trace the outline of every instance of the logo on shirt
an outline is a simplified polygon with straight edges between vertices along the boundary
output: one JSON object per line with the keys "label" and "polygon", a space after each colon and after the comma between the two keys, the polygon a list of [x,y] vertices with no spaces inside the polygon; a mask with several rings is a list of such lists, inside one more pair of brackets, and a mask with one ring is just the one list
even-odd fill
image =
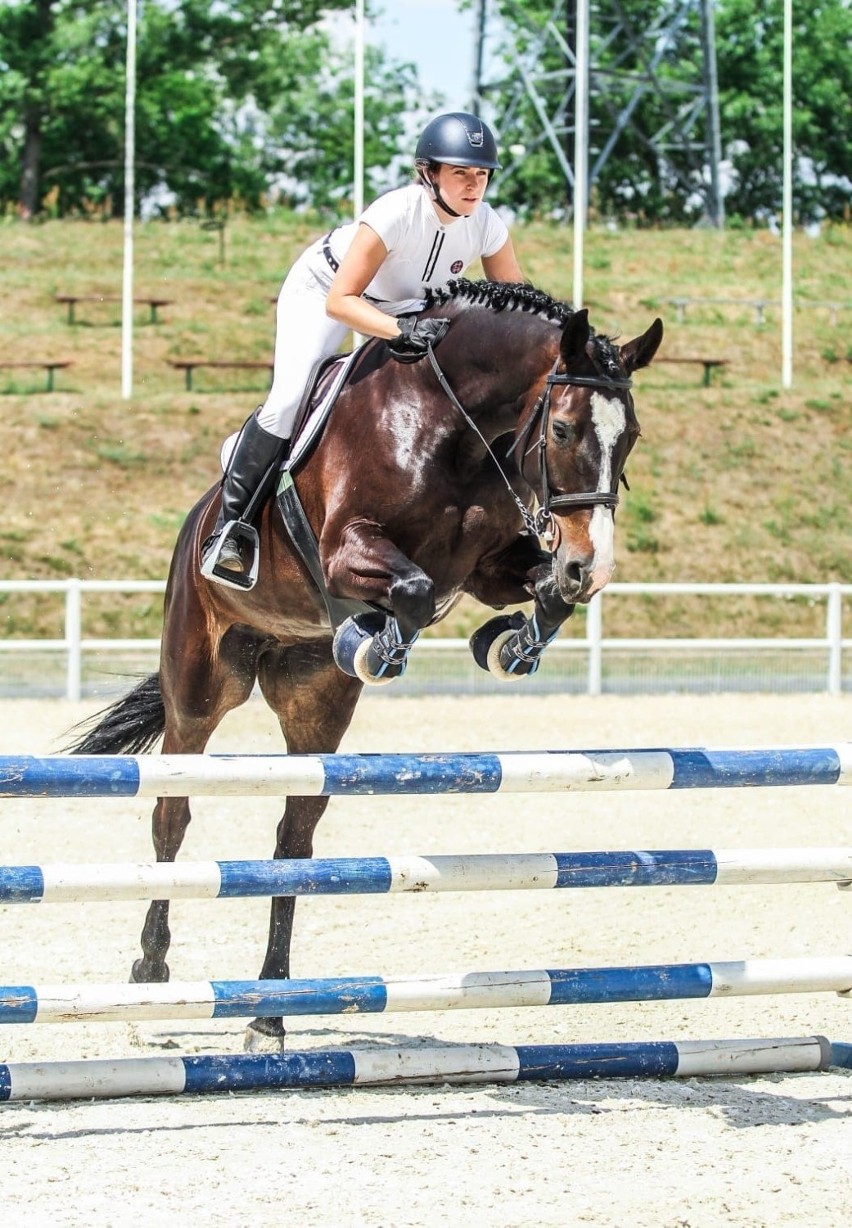
{"label": "logo on shirt", "polygon": [[457,260],[452,263],[450,267],[450,271],[452,274],[456,274],[462,271],[464,267],[464,263],[460,260]]}

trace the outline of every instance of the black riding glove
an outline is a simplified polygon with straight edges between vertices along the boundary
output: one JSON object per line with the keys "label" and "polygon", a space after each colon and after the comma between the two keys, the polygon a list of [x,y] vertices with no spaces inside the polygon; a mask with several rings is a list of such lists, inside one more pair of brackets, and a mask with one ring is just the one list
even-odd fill
{"label": "black riding glove", "polygon": [[450,326],[450,320],[446,318],[435,318],[419,319],[415,316],[403,316],[398,319],[401,335],[388,341],[388,346],[393,357],[399,361],[411,363],[420,359],[426,355],[429,346],[436,346]]}

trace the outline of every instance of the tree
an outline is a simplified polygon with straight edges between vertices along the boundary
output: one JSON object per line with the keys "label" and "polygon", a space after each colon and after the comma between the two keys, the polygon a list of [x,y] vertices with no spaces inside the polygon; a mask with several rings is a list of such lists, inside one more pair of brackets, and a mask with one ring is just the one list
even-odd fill
{"label": "tree", "polygon": [[[733,171],[727,210],[751,219],[779,209],[782,187],[782,52],[783,14],[780,0],[717,0],[715,24],[723,152]],[[848,53],[852,29],[852,11],[847,0],[819,0],[794,6],[794,142],[796,158],[795,204],[800,216],[843,216],[850,204],[849,96],[852,91],[852,61]],[[551,19],[570,46],[575,0],[497,0],[508,35],[505,51],[506,77],[487,97],[499,119],[503,141],[525,145],[527,154],[497,187],[502,199],[520,209],[543,212],[570,206],[568,190],[554,150],[544,136],[541,120],[529,97],[517,92],[517,54],[533,44]],[[688,187],[704,173],[701,150],[659,150],[651,140],[666,124],[670,107],[658,93],[648,92],[639,102],[593,187],[592,200],[601,212],[633,213],[652,221],[690,221],[700,214],[700,204]],[[598,69],[590,101],[592,159],[612,127],[611,120],[626,104],[631,87],[608,70],[637,71],[642,62],[608,37],[616,18],[646,36],[645,57],[655,50],[653,21],[662,6],[662,0],[650,9],[644,0],[604,0],[592,13],[593,58]],[[537,83],[549,115],[556,116],[568,163],[573,163],[573,103],[559,115],[559,105],[567,85],[565,56],[553,34],[541,44],[536,63],[543,74]],[[684,20],[676,54],[664,54],[656,68],[657,79],[672,93],[701,79],[701,49],[696,8]],[[700,144],[700,125],[693,130]]]}
{"label": "tree", "polygon": [[[301,85],[303,41],[324,11],[350,8],[350,0],[147,0],[141,9],[138,35],[137,182],[141,194],[159,182],[166,183],[184,207],[235,193],[256,200],[265,187],[264,169],[254,150],[248,116]],[[0,15],[0,201],[16,201],[24,218],[37,213],[46,189],[58,190],[60,213],[106,196],[123,205],[124,73],[127,10],[125,0],[6,0]]]}
{"label": "tree", "polygon": [[[772,0],[722,0],[716,22],[722,132],[735,179],[728,200],[728,211],[750,217],[774,213],[780,208],[782,165],[782,85],[783,7]],[[803,220],[822,215],[841,217],[852,201],[849,99],[852,95],[852,62],[848,51],[852,34],[852,13],[846,0],[816,0],[812,4],[793,5],[793,59],[794,208]]]}

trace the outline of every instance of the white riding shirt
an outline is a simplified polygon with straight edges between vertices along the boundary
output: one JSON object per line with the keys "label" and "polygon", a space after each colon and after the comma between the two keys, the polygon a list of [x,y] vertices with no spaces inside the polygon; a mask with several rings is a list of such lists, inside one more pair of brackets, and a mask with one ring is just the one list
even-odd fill
{"label": "white riding shirt", "polygon": [[472,215],[441,222],[425,188],[417,183],[384,194],[366,208],[358,221],[339,226],[323,239],[316,240],[297,259],[284,282],[278,297],[273,383],[266,400],[256,415],[262,428],[282,438],[291,437],[297,411],[311,371],[318,361],[337,352],[350,329],[326,315],[326,300],[336,269],[350,247],[360,224],[367,224],[383,242],[389,253],[363,295],[387,314],[398,316],[422,310],[427,289],[436,289],[465,271],[477,258],[495,255],[509,239],[506,225],[490,206],[481,202]]}

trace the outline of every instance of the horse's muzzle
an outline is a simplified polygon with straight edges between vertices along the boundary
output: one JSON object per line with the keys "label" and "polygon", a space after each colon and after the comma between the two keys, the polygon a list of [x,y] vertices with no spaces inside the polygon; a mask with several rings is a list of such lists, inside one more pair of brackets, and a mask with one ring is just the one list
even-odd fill
{"label": "horse's muzzle", "polygon": [[563,600],[569,603],[585,604],[610,581],[615,569],[614,540],[614,527],[612,513],[608,508],[596,507],[585,523],[579,518],[573,522],[558,517],[554,519],[554,531],[552,547],[554,576]]}
{"label": "horse's muzzle", "polygon": [[585,604],[610,581],[615,568],[613,564],[602,564],[592,556],[585,559],[572,556],[566,550],[567,558],[562,558],[562,552],[557,552],[553,559],[554,574],[560,594],[565,602],[571,604]]}

